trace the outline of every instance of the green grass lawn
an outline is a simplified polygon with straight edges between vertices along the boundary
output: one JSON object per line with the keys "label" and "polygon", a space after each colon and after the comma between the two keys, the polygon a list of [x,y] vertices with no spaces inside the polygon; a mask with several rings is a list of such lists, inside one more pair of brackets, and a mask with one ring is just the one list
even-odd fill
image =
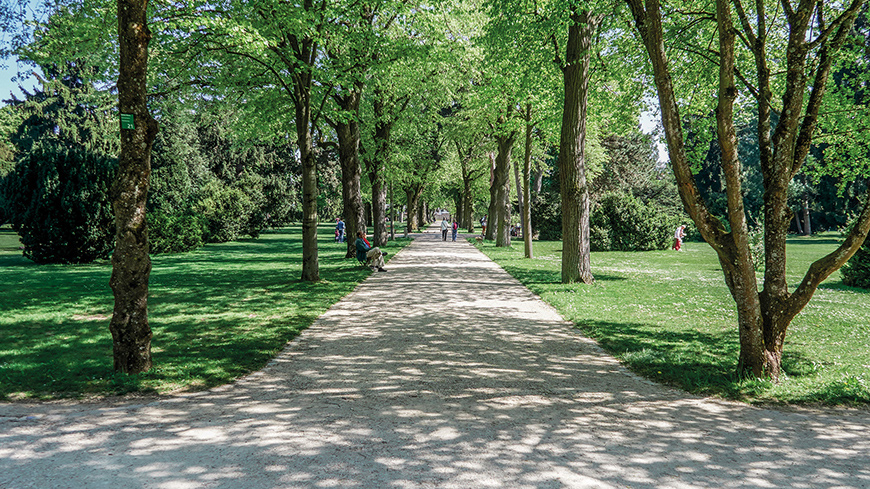
{"label": "green grass lawn", "polygon": [[[734,375],[739,349],[735,305],[726,286],[715,254],[706,243],[687,242],[683,254],[671,251],[593,253],[591,257],[595,282],[592,286],[560,283],[561,242],[534,242],[534,260],[524,260],[522,242],[516,242],[512,249],[496,248],[491,241],[477,245],[510,273],[555,307],[585,334],[593,338],[635,372],[658,381],[668,383],[698,394],[715,395],[757,403],[806,403],[836,405],[867,405],[870,401],[870,291],[843,286],[838,272],[822,284],[809,304],[791,325],[786,340],[783,364],[786,376],[779,385],[766,381],[740,380]],[[790,239],[788,245],[789,283],[796,287],[809,263],[834,249],[838,242],[837,235],[830,234],[817,237]]]}
{"label": "green grass lawn", "polygon": [[[261,238],[209,245],[192,253],[154,256],[150,281],[149,318],[153,334],[152,348],[154,367],[148,372],[134,376],[112,373],[112,343],[108,325],[114,303],[109,283],[111,265],[108,261],[84,265],[37,265],[22,257],[17,236],[7,227],[0,231],[0,400],[43,399],[121,394],[130,392],[153,393],[198,390],[223,384],[264,366],[289,341],[371,273],[352,259],[344,259],[345,245],[333,242],[333,224],[320,226],[319,256],[321,283],[301,282],[301,226],[262,233]],[[390,242],[391,256],[409,240]]]}

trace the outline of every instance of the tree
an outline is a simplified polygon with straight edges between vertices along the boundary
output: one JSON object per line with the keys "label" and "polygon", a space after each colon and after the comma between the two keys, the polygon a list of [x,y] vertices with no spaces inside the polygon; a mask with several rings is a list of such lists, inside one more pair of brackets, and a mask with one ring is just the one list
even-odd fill
{"label": "tree", "polygon": [[[751,17],[740,0],[716,0],[714,13],[700,10],[699,17],[674,26],[678,29],[708,28],[717,35],[718,50],[686,46],[685,53],[694,53],[718,66],[716,124],[727,197],[727,227],[709,211],[694,181],[681,124],[680,99],[675,89],[674,73],[665,50],[666,36],[664,21],[678,23],[678,14],[664,20],[659,0],[626,0],[652,65],[671,163],[684,206],[707,243],[717,252],[726,282],[737,306],[740,346],[739,373],[779,379],[784,341],[789,324],[808,302],[819,284],[857,252],[870,229],[870,201],[839,248],[811,264],[800,284],[790,292],[786,277],[786,235],[793,214],[788,204],[788,187],[810,152],[832,66],[865,0],[855,0],[842,4],[828,4],[823,1],[794,4],[787,0],[779,3],[784,12],[784,21],[777,18],[763,1],[756,2]],[[737,148],[735,105],[739,95],[737,79],[752,99],[759,119],[756,126],[764,190],[764,220],[765,268],[763,289],[759,292],[750,244],[741,183],[741,162]],[[773,129],[770,117],[779,113],[779,121]]]}
{"label": "tree", "polygon": [[149,325],[147,309],[149,280],[151,268],[145,207],[149,185],[151,150],[158,129],[156,121],[151,117],[146,102],[148,58],[148,46],[152,35],[146,22],[148,0],[118,0],[119,75],[118,80],[119,109],[122,119],[118,174],[112,189],[112,200],[115,217],[116,243],[112,259],[113,269],[110,284],[116,299],[110,326],[113,339],[114,370],[130,374],[148,371],[152,367],[151,350],[152,332]]}

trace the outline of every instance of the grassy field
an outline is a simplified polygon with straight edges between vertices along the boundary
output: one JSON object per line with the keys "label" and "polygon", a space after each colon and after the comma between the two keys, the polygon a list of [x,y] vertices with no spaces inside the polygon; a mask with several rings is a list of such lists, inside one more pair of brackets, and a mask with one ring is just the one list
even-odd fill
{"label": "grassy field", "polygon": [[[477,245],[510,273],[555,307],[585,334],[593,338],[638,374],[700,394],[715,395],[757,403],[793,403],[867,406],[870,402],[870,291],[845,287],[837,273],[823,283],[809,304],[791,325],[786,341],[783,364],[787,377],[780,383],[740,380],[734,375],[739,349],[735,306],[726,286],[714,252],[704,243],[686,242],[684,254],[671,251],[592,253],[592,263],[595,282],[592,286],[560,284],[561,242],[534,242],[534,260],[523,259],[522,242],[516,242],[512,249],[496,248],[490,241]],[[791,239],[788,245],[789,283],[796,286],[809,263],[834,249],[838,240],[834,234],[816,237]]]}
{"label": "grassy field", "polygon": [[[37,265],[22,257],[17,236],[7,228],[0,229],[0,345],[0,400],[45,399],[110,395],[133,392],[152,393],[198,390],[223,384],[264,366],[285,344],[371,273],[352,259],[344,259],[344,246],[333,243],[333,225],[320,227],[319,263],[322,281],[315,284],[301,282],[301,226],[266,232],[260,238],[207,246],[193,253],[154,256],[150,282],[149,319],[154,335],[152,345],[154,368],[145,374],[129,376],[112,372],[112,343],[108,325],[114,301],[108,283],[112,268],[108,261],[84,265]],[[390,242],[391,255],[408,241]]]}

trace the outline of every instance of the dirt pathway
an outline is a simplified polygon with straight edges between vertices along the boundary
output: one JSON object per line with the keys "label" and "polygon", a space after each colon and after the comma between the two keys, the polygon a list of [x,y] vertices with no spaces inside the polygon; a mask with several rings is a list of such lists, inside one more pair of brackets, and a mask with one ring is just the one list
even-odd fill
{"label": "dirt pathway", "polygon": [[437,234],[425,234],[389,261],[387,273],[377,273],[318,320],[265,369],[234,384],[203,393],[138,404],[0,405],[0,488],[151,488],[170,489],[213,488],[638,488],[870,488],[870,416],[865,412],[841,415],[782,412],[690,396],[635,377],[563,321],[559,315],[466,242],[444,243]]}

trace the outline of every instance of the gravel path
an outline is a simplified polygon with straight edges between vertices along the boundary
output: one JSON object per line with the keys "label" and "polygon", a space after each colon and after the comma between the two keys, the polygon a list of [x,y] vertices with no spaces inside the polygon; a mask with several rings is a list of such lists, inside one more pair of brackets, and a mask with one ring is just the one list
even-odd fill
{"label": "gravel path", "polygon": [[750,487],[793,488],[870,488],[870,414],[864,411],[838,413],[784,412],[695,397],[637,378],[579,334],[554,311],[466,242],[444,243],[437,234],[425,234],[389,261],[387,273],[376,273],[323,316],[263,370],[231,385],[201,393],[156,400],[93,404],[0,405],[0,489],[47,488],[377,488],[721,488]]}

